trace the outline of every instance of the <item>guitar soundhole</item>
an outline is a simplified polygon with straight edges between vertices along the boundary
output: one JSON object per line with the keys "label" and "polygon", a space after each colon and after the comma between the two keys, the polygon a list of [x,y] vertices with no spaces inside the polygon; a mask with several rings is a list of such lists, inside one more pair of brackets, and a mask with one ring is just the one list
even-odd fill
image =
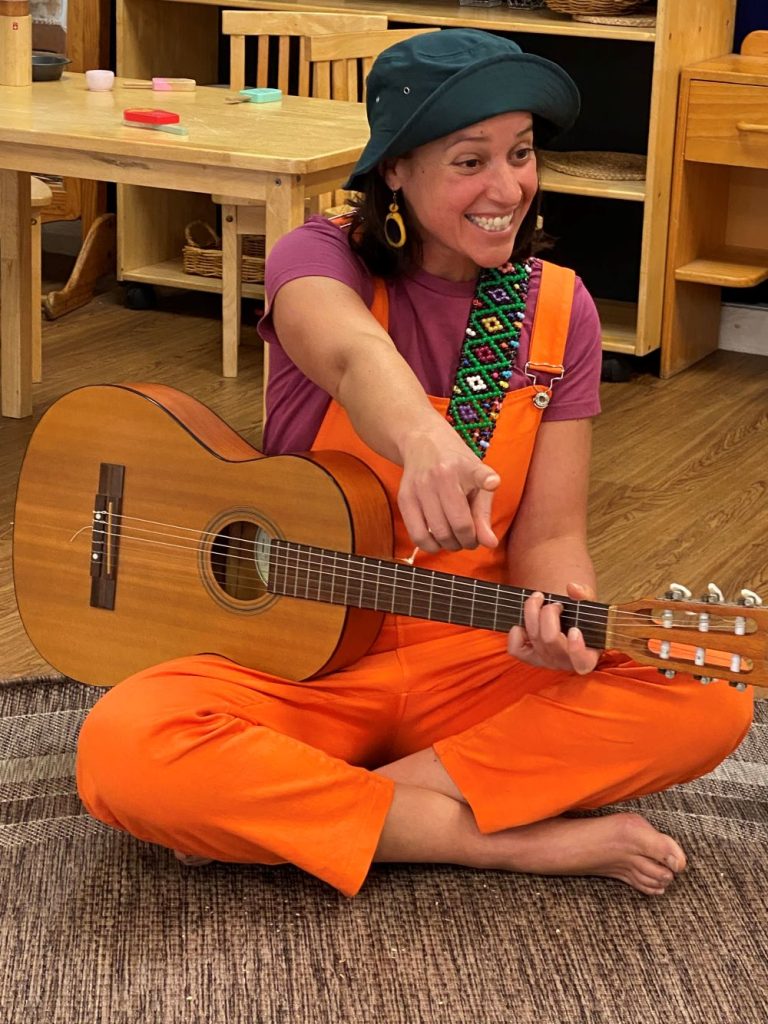
{"label": "guitar soundhole", "polygon": [[235,519],[215,526],[208,534],[210,539],[207,545],[204,572],[210,589],[219,600],[225,599],[226,603],[234,602],[242,606],[260,606],[273,599],[266,587],[268,556],[270,536],[259,522],[246,519]]}

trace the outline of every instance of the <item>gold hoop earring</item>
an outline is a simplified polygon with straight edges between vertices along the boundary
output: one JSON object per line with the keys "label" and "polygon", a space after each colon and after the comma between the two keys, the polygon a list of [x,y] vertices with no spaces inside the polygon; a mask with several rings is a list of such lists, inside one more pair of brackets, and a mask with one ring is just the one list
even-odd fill
{"label": "gold hoop earring", "polygon": [[[389,207],[389,212],[386,217],[384,223],[384,233],[387,244],[391,247],[397,249],[402,248],[405,244],[407,236],[406,228],[399,210],[397,199],[397,192],[393,190],[392,197],[392,201]],[[392,237],[392,224],[397,233],[395,238]]]}

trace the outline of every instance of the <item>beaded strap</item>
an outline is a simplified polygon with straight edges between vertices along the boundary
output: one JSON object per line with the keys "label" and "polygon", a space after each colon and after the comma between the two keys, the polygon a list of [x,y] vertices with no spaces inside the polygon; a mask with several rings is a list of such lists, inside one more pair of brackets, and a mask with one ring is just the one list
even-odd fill
{"label": "beaded strap", "polygon": [[446,419],[482,460],[490,443],[517,357],[533,260],[522,263],[507,263],[496,269],[485,269],[480,275],[473,300]]}

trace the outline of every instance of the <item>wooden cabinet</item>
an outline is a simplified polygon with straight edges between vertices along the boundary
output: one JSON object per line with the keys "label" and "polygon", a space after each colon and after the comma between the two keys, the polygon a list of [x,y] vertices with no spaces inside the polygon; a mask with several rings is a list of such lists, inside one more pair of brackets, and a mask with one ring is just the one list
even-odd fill
{"label": "wooden cabinet", "polygon": [[752,57],[733,54],[686,68],[682,73],[672,193],[662,352],[662,374],[666,377],[682,370],[718,347],[722,287],[747,288],[768,280],[768,57]]}
{"label": "wooden cabinet", "polygon": [[[575,143],[572,148],[621,149],[622,121],[639,111],[635,133],[648,157],[645,181],[612,181],[568,175],[544,169],[541,186],[547,193],[573,197],[588,212],[596,199],[611,231],[614,209],[620,237],[612,240],[630,250],[631,297],[596,294],[601,314],[605,350],[639,356],[657,350],[661,344],[663,295],[679,74],[684,65],[730,51],[736,0],[710,0],[696,5],[689,0],[659,0],[655,28],[582,23],[544,9],[526,10],[461,6],[454,0],[426,0],[420,3],[389,0],[304,0],[300,3],[262,0],[117,0],[117,71],[121,76],[143,78],[155,75],[190,76],[205,84],[216,81],[220,49],[218,26],[221,8],[265,9],[387,14],[391,26],[473,27],[512,35],[524,48],[552,56],[551,43],[563,43],[563,65],[570,70],[568,53],[595,76],[607,111],[599,146]],[[208,197],[148,195],[149,190],[122,187],[119,206],[118,257],[120,278],[220,291],[220,281],[183,275],[180,257],[184,225],[194,218],[212,219],[216,213]],[[648,73],[640,97],[628,95],[622,76],[622,55],[640,50]],[[574,227],[567,260],[590,281],[580,264],[579,229]],[[627,211],[618,205],[632,204],[633,236],[621,236]],[[244,288],[245,295],[258,293],[257,285]],[[562,218],[567,232],[569,218]]]}

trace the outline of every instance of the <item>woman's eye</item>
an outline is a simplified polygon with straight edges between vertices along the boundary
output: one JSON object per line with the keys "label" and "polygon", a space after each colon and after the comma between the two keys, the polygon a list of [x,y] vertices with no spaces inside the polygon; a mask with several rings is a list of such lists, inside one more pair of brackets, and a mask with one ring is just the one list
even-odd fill
{"label": "woman's eye", "polygon": [[519,162],[523,162],[530,158],[533,152],[533,147],[522,147],[514,152],[515,159]]}
{"label": "woman's eye", "polygon": [[458,161],[458,165],[463,168],[470,169],[476,169],[480,164],[480,158],[468,158]]}

